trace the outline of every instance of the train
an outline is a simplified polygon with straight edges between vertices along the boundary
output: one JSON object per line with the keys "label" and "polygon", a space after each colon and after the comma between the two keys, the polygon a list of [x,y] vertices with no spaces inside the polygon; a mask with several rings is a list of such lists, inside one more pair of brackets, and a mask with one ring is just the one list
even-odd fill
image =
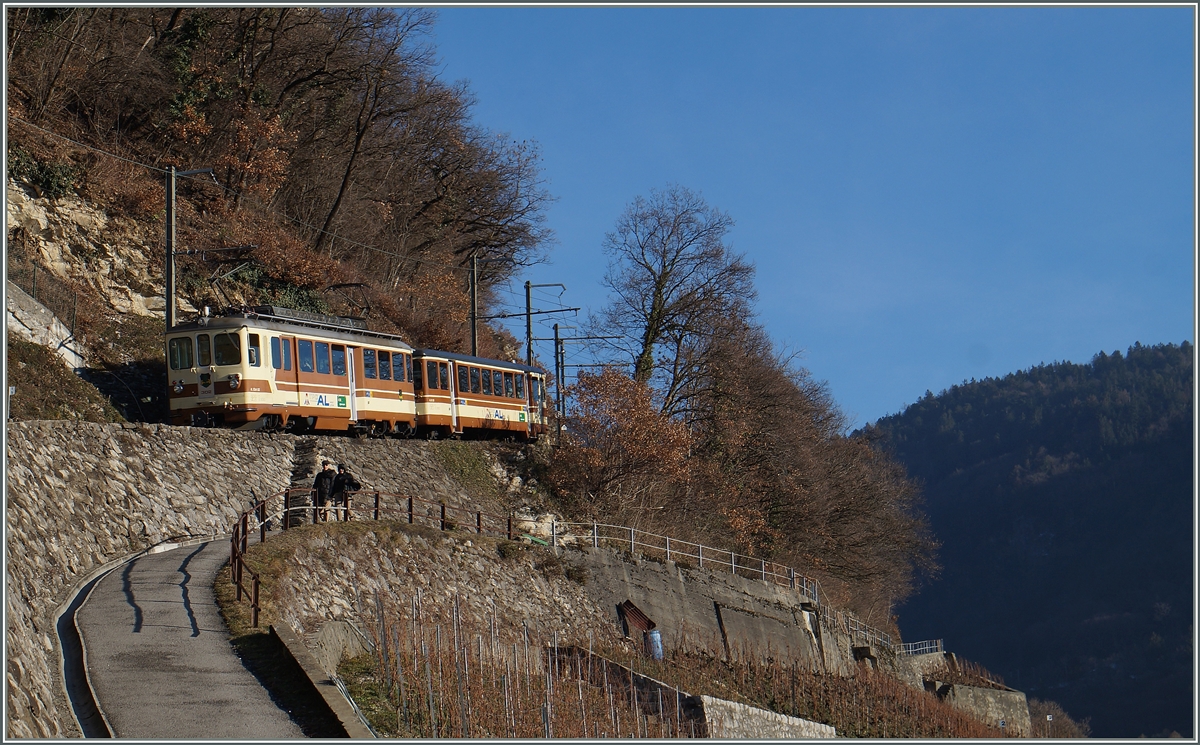
{"label": "train", "polygon": [[364,321],[266,305],[229,309],[174,326],[165,332],[170,423],[178,425],[308,433],[348,432],[365,436],[494,437],[534,440],[548,430],[545,371],[519,363],[413,347],[397,335],[368,330]]}

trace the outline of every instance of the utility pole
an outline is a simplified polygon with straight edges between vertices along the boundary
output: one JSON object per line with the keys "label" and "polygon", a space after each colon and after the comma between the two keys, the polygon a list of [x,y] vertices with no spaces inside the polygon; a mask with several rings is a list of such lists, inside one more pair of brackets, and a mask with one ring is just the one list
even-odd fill
{"label": "utility pole", "polygon": [[[532,333],[531,316],[534,314],[531,308],[531,289],[535,287],[561,287],[564,293],[567,288],[562,284],[558,283],[540,284],[532,284],[526,280],[525,285],[526,307],[526,325],[527,349],[526,364],[532,367],[532,344],[533,340]],[[561,309],[564,310],[572,310],[579,311],[578,307],[573,309]],[[539,311],[540,314],[545,311]]]}
{"label": "utility pole", "polygon": [[470,291],[470,320],[471,342],[471,356],[478,356],[477,337],[478,305],[478,261],[476,252],[472,252],[471,257],[471,267],[469,283]]}
{"label": "utility pole", "polygon": [[166,194],[165,216],[166,224],[166,257],[164,273],[166,292],[165,325],[168,332],[176,325],[176,311],[175,232],[175,194],[176,178],[206,173],[213,174],[213,168],[206,168],[179,172],[172,166],[167,169],[165,186]]}

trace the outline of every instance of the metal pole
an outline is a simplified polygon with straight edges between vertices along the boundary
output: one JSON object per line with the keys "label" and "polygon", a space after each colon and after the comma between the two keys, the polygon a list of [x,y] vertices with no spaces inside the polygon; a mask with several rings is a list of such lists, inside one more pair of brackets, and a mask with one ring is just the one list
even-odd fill
{"label": "metal pole", "polygon": [[175,190],[176,170],[174,166],[170,166],[167,170],[165,187],[166,193],[165,207],[166,233],[166,260],[164,274],[166,295],[165,314],[166,331],[170,331],[175,325],[176,317],[175,245]]}
{"label": "metal pole", "polygon": [[532,367],[532,331],[531,318],[532,314],[531,305],[531,283],[526,280],[525,285],[526,313],[526,327],[527,347],[526,364]]}
{"label": "metal pole", "polygon": [[471,352],[472,356],[478,356],[477,335],[478,303],[478,265],[477,254],[472,253],[471,258],[470,291],[470,318],[471,340]]}

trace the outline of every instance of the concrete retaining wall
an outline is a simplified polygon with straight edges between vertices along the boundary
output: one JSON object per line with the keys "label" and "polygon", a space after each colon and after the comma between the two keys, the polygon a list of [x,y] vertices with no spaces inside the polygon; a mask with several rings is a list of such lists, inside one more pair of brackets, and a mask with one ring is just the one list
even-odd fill
{"label": "concrete retaining wall", "polygon": [[1028,737],[1031,731],[1031,721],[1025,693],[1014,690],[1002,690],[954,684],[946,686],[946,690],[939,689],[938,694],[953,706],[992,726],[999,727],[1003,721],[1005,731],[1011,736]]}
{"label": "concrete retaining wall", "polygon": [[738,703],[706,696],[699,696],[703,707],[703,714],[710,737],[722,739],[825,739],[837,737],[835,727],[800,718],[788,716]]}

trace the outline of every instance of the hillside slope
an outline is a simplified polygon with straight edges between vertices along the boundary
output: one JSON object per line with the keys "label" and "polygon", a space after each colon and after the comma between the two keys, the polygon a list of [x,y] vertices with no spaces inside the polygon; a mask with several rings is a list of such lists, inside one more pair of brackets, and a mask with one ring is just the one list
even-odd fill
{"label": "hillside slope", "polygon": [[900,414],[880,420],[876,426],[886,445],[925,486],[930,522],[942,544],[943,576],[902,607],[899,620],[907,638],[945,635],[948,647],[987,666],[1033,697],[1053,698],[1075,717],[1090,717],[1094,734],[1105,738],[1191,732],[1193,655],[1192,346],[1186,342],[1097,355],[1089,365],[1061,363],[955,387],[937,396],[930,394]]}

